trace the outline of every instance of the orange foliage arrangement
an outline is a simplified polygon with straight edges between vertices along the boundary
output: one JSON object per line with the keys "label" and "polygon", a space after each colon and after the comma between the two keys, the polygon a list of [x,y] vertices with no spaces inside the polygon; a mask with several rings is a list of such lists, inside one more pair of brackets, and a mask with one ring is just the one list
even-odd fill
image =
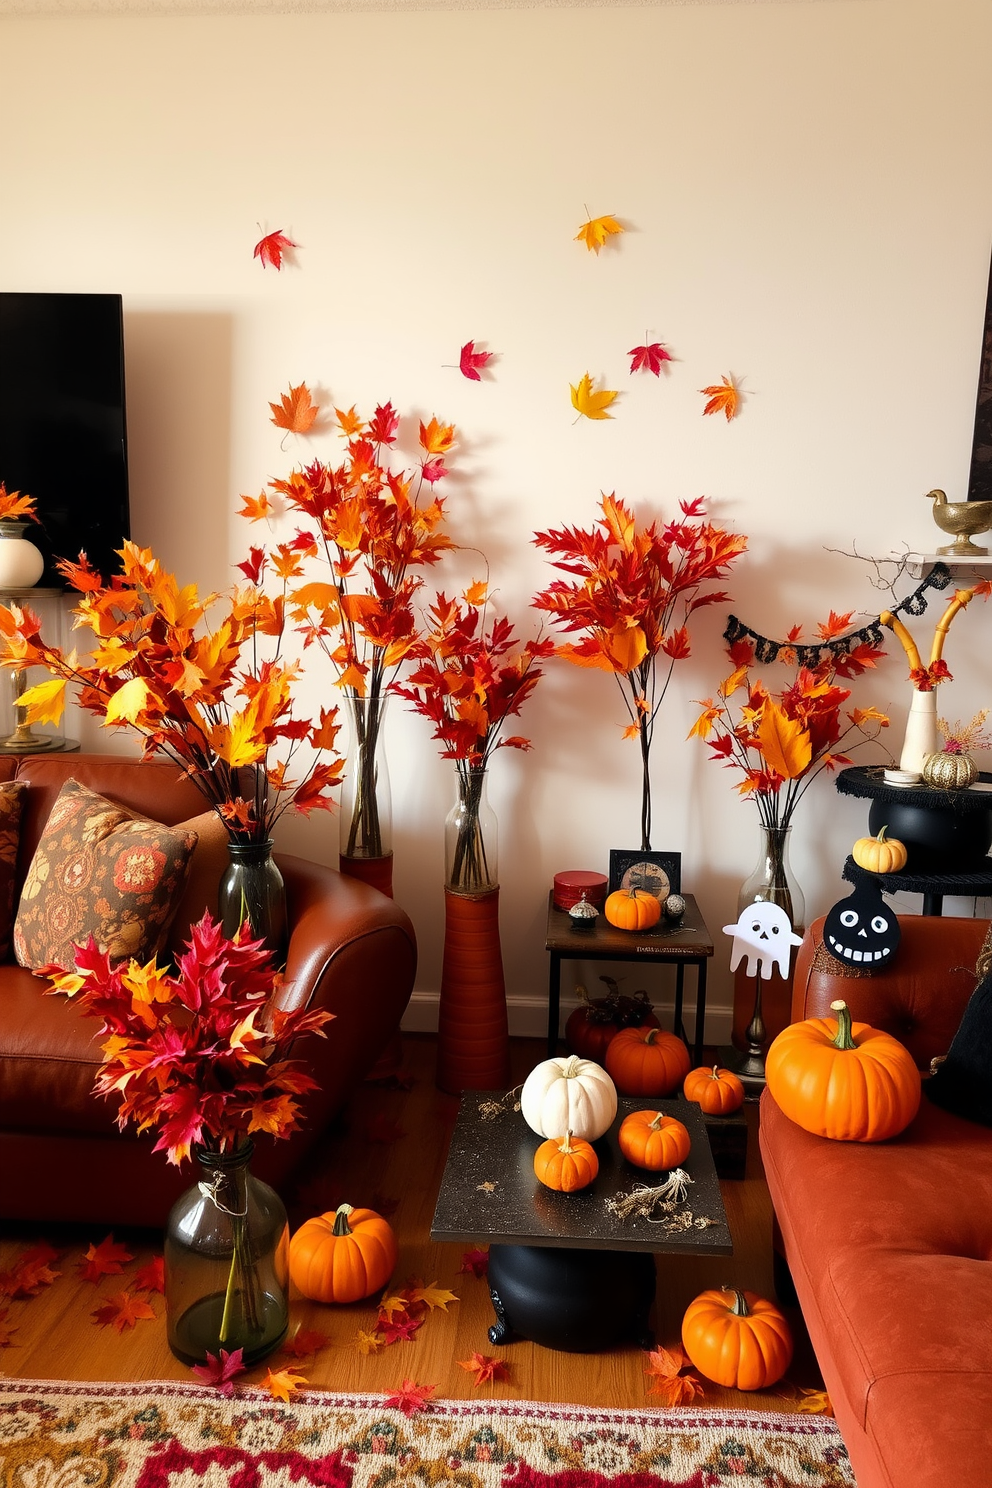
{"label": "orange foliage arrangement", "polygon": [[578,665],[603,669],[616,677],[630,719],[624,737],[639,741],[642,771],[641,849],[651,849],[650,751],[657,711],[670,682],[675,662],[690,655],[689,616],[701,606],[724,602],[728,596],[713,585],[746,549],[747,538],[728,532],[705,518],[702,500],[681,503],[681,520],[638,528],[631,511],[613,496],[602,496],[601,516],[591,528],[568,527],[536,533],[533,541],[550,555],[553,566],[571,577],[557,580],[533,599],[534,606],[550,614],[555,624],[582,639],[559,646],[557,654]]}
{"label": "orange foliage arrangement", "polygon": [[[92,632],[93,652],[88,661],[45,642],[39,620],[29,607],[0,606],[0,636],[5,644],[1,663],[17,670],[40,665],[54,675],[24,691],[20,701],[29,722],[59,722],[69,683],[77,685],[80,705],[110,726],[129,726],[143,737],[146,756],[159,751],[182,766],[224,822],[232,842],[267,842],[276,819],[289,807],[304,813],[331,806],[327,793],[340,782],[340,761],[333,753],[337,732],[336,709],[322,709],[319,724],[293,717],[292,691],[300,673],[297,663],[280,659],[286,619],[286,585],[295,568],[295,555],[286,547],[276,548],[271,564],[282,580],[283,592],[273,600],[261,589],[269,559],[260,549],[241,567],[249,582],[228,595],[223,613],[207,624],[219,597],[200,599],[195,585],[181,587],[150,553],[128,541],[121,551],[122,572],[106,583],[81,554],[78,563],[61,562],[58,569],[82,596],[73,609],[76,628]],[[291,775],[295,756],[303,743],[313,750],[309,765],[297,779]],[[321,752],[332,753],[329,762],[319,762]],[[269,755],[279,747],[282,757],[275,761]],[[263,638],[270,655],[259,655]]]}
{"label": "orange foliage arrangement", "polygon": [[[352,409],[334,411],[345,448],[340,463],[315,461],[271,482],[258,497],[245,497],[241,515],[252,521],[272,518],[277,512],[269,493],[306,520],[289,546],[296,560],[288,575],[287,613],[301,631],[305,648],[317,644],[332,665],[336,685],[353,704],[365,698],[365,708],[352,707],[357,759],[351,809],[342,825],[342,852],[348,856],[380,857],[386,850],[375,787],[375,756],[386,698],[418,634],[412,600],[423,581],[417,570],[435,565],[453,543],[441,530],[445,505],[433,488],[449,473],[444,461],[455,443],[455,428],[434,418],[419,424],[420,461],[415,471],[393,469],[390,462],[400,429],[400,416],[388,401],[366,421]],[[308,575],[307,560],[324,564],[329,577],[317,580]],[[290,393],[313,407],[305,384]]]}
{"label": "orange foliage arrangement", "polygon": [[501,746],[529,750],[531,741],[521,736],[502,737],[506,719],[518,714],[543,673],[538,660],[554,653],[552,641],[530,640],[519,646],[509,619],[495,616],[486,629],[487,585],[477,581],[457,600],[438,593],[428,615],[429,627],[409,651],[417,665],[404,685],[397,685],[394,691],[434,724],[433,737],[440,741],[442,758],[455,760],[462,811],[448,865],[448,886],[470,894],[494,886],[495,864],[491,863],[479,817],[486,771],[491,757]]}
{"label": "orange foliage arrangement", "polygon": [[23,494],[19,491],[8,492],[4,481],[0,481],[0,521],[20,521],[27,519],[38,521],[34,498],[27,494]]}
{"label": "orange foliage arrangement", "polygon": [[[793,647],[801,644],[799,626],[789,631],[788,644],[780,650],[776,661],[794,669],[790,681],[775,693],[750,672],[755,663],[754,642],[744,637],[727,647],[733,669],[719,687],[716,698],[702,700],[703,711],[689,733],[707,742],[714,758],[743,774],[737,791],[756,802],[762,824],[769,829],[790,827],[793,812],[819,771],[852,762],[842,749],[853,736],[858,744],[874,739],[890,720],[873,707],[852,709],[841,715],[851,691],[837,684],[837,678],[854,678],[875,665],[883,652],[867,641],[853,644],[849,651],[830,652],[815,666],[800,665]],[[825,643],[849,630],[851,615],[831,613],[828,621],[818,626],[817,634]]]}

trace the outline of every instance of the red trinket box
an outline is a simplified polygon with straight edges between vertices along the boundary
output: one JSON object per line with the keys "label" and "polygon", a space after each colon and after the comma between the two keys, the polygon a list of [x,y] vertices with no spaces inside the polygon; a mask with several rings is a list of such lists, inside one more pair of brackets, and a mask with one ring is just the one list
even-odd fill
{"label": "red trinket box", "polygon": [[586,901],[601,910],[605,902],[608,884],[608,878],[603,874],[582,870],[572,870],[556,874],[553,883],[553,904],[556,909],[566,912],[585,895]]}

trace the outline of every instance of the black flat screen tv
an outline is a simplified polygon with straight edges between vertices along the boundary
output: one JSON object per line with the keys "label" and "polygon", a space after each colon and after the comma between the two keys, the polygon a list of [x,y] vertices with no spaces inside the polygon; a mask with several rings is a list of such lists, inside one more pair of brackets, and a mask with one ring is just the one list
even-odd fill
{"label": "black flat screen tv", "polygon": [[29,523],[25,533],[45,554],[46,566],[40,585],[65,587],[53,564],[57,558],[76,559],[82,550],[105,579],[120,569],[117,551],[129,534],[129,519],[122,303],[120,295],[96,293],[34,293],[0,292],[0,476],[7,488],[34,496],[40,523]]}

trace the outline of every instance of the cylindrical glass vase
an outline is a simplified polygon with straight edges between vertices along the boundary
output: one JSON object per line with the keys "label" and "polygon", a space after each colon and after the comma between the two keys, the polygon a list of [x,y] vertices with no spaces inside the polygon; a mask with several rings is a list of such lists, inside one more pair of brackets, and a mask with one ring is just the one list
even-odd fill
{"label": "cylindrical glass vase", "polygon": [[233,1153],[221,1153],[198,1147],[193,1149],[203,1175],[174,1205],[167,1220],[164,1245],[165,1291],[168,1344],[174,1355],[188,1365],[205,1363],[207,1352],[218,1358],[221,1348],[230,1353],[241,1348],[244,1365],[252,1365],[276,1349],[284,1339],[288,1327],[289,1231],[285,1206],[272,1188],[251,1176],[249,1165],[254,1147],[247,1140]]}
{"label": "cylindrical glass vase", "polygon": [[803,893],[792,872],[789,857],[789,844],[791,827],[771,827],[762,825],[760,850],[755,868],[741,887],[738,898],[738,914],[754,902],[765,902],[777,904],[786,912],[794,931],[804,928],[806,907]]}
{"label": "cylindrical glass vase", "polygon": [[288,925],[285,886],[282,876],[272,857],[272,840],[258,842],[228,842],[229,863],[221,880],[218,893],[218,909],[224,935],[231,939],[245,921],[249,921],[253,939],[262,939],[272,955],[277,968],[285,963],[288,944]]}
{"label": "cylindrical glass vase", "polygon": [[387,696],[348,697],[342,710],[349,721],[345,771],[340,800],[340,854],[349,859],[373,859],[388,856],[392,851],[392,820],[390,784],[384,749],[384,723],[389,701]]}
{"label": "cylindrical glass vase", "polygon": [[[734,1069],[747,1084],[749,1075],[755,1084],[763,1084],[763,1050],[775,1035],[790,1022],[794,949],[790,954],[788,977],[773,977],[762,983],[761,978],[747,976],[744,965],[738,966],[734,978],[734,1017],[733,1042],[740,1050],[750,1050],[748,1062]],[[801,934],[804,928],[806,909],[804,895],[792,871],[789,858],[790,827],[767,826],[762,823],[760,850],[755,868],[741,887],[738,897],[738,915],[755,902],[775,903],[786,913],[794,931]]]}
{"label": "cylindrical glass vase", "polygon": [[497,819],[487,799],[487,771],[460,760],[456,762],[457,798],[444,824],[445,868],[445,882],[448,889],[464,894],[487,893],[498,887],[498,832]]}

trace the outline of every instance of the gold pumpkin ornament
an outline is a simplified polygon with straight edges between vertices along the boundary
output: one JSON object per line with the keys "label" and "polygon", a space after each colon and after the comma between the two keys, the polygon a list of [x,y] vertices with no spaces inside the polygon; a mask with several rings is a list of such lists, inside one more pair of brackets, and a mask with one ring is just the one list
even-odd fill
{"label": "gold pumpkin ornament", "polygon": [[922,777],[925,783],[933,787],[943,789],[966,789],[978,778],[979,772],[977,764],[969,754],[944,750],[925,755],[922,766]]}
{"label": "gold pumpkin ornament", "polygon": [[852,848],[852,855],[855,863],[866,870],[877,873],[890,873],[900,871],[906,864],[908,855],[906,846],[900,840],[887,838],[887,827],[883,825],[876,837],[864,837],[857,840]]}

